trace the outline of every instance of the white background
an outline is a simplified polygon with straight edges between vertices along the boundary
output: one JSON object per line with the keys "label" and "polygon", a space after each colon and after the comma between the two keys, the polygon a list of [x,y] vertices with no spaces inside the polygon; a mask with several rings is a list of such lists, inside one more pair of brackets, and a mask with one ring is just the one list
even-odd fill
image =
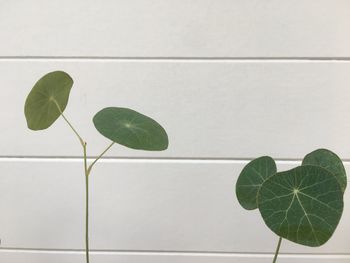
{"label": "white background", "polygon": [[[265,0],[100,0],[44,0],[0,0],[0,86],[1,92],[0,115],[1,122],[0,151],[0,262],[9,263],[84,263],[84,177],[79,143],[61,118],[47,131],[34,132],[27,129],[23,111],[25,98],[38,78],[52,70],[65,70],[75,81],[66,113],[88,143],[89,157],[95,157],[110,143],[96,131],[91,120],[96,111],[108,106],[130,107],[158,120],[168,131],[170,142],[168,151],[152,153],[131,150],[116,145],[93,171],[91,179],[91,234],[92,262],[161,263],[237,263],[270,262],[278,239],[264,224],[258,212],[244,211],[237,202],[234,191],[235,182],[242,168],[250,159],[263,155],[270,155],[278,160],[278,169],[282,170],[297,166],[304,155],[319,147],[328,148],[339,154],[350,172],[350,36],[350,2],[346,0]],[[281,249],[280,263],[350,263],[350,197],[347,192],[344,215],[334,237],[321,248],[306,248],[284,240]]]}

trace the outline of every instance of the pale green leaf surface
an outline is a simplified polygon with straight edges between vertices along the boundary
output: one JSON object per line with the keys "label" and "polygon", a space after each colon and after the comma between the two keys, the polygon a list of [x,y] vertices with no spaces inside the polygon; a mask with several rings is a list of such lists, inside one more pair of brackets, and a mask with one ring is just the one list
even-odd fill
{"label": "pale green leaf surface", "polygon": [[329,150],[325,149],[318,149],[306,155],[303,160],[302,165],[311,165],[320,166],[328,170],[334,174],[338,180],[341,186],[343,192],[345,191],[347,184],[347,178],[345,169],[343,164],[340,158],[334,153]]}
{"label": "pale green leaf surface", "polygon": [[257,208],[257,200],[258,192],[263,182],[270,176],[277,172],[275,162],[272,158],[267,156],[263,156],[253,160],[246,165],[240,174],[238,179],[236,183],[236,193],[238,200],[242,207],[248,210],[252,210]]}
{"label": "pale green leaf surface", "polygon": [[305,165],[283,172],[278,173],[268,178],[262,185],[259,192],[258,200],[260,212],[267,226],[275,233],[279,236],[299,244],[313,247],[321,245],[328,241],[334,232],[338,224],[342,214],[343,208],[343,195],[342,190],[336,178],[330,171],[318,166]]}
{"label": "pale green leaf surface", "polygon": [[62,71],[55,71],[47,74],[38,80],[30,92],[25,102],[25,106],[24,110],[28,128],[34,130],[42,130],[51,126],[65,109],[68,102],[69,96],[73,83],[72,78],[66,73]]}
{"label": "pale green leaf surface", "polygon": [[93,121],[96,128],[102,135],[119,144],[135,149],[153,151],[159,151],[167,149],[168,145],[168,137],[166,132],[163,127],[154,120],[142,114],[130,109],[113,107],[109,107],[100,111],[94,116]]}

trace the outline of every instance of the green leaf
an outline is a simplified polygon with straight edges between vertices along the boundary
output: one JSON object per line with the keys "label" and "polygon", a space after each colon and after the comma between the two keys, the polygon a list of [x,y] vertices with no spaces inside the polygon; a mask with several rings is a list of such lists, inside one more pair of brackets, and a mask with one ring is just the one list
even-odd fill
{"label": "green leaf", "polygon": [[246,165],[240,174],[236,184],[236,193],[238,200],[242,207],[248,210],[252,210],[258,208],[257,201],[258,192],[263,182],[270,176],[277,172],[275,161],[270,157],[264,156],[253,160]]}
{"label": "green leaf", "polygon": [[153,151],[159,151],[167,149],[168,145],[168,137],[164,128],[154,120],[142,114],[130,109],[113,107],[109,107],[100,111],[94,116],[93,121],[96,128],[102,135],[119,144],[135,149]]}
{"label": "green leaf", "polygon": [[275,233],[279,236],[300,244],[313,247],[322,245],[332,236],[338,224],[342,214],[343,208],[343,194],[340,185],[335,177],[330,171],[318,166],[305,165],[283,172],[278,173],[268,178],[262,185],[259,192],[258,202],[260,212],[267,226]]}
{"label": "green leaf", "polygon": [[338,180],[341,186],[343,192],[345,191],[347,184],[347,178],[345,169],[343,164],[340,158],[334,153],[329,150],[325,149],[318,149],[306,155],[303,160],[302,165],[311,165],[320,166],[328,170],[334,174]]}
{"label": "green leaf", "polygon": [[66,73],[62,71],[55,71],[47,74],[37,81],[26,99],[24,111],[27,122],[28,128],[34,130],[42,130],[51,126],[61,114],[65,110],[73,83],[72,78]]}

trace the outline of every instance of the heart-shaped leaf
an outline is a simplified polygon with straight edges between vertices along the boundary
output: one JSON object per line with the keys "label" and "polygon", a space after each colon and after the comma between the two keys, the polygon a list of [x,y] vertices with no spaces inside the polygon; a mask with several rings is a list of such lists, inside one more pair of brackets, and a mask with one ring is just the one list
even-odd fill
{"label": "heart-shaped leaf", "polygon": [[268,178],[262,185],[259,192],[258,200],[260,212],[267,226],[275,233],[279,236],[300,244],[313,247],[322,245],[332,236],[338,224],[342,214],[343,208],[343,192],[337,179],[330,171],[318,166],[305,165],[283,172],[278,173]]}
{"label": "heart-shaped leaf", "polygon": [[130,148],[151,151],[159,151],[167,149],[168,145],[168,137],[166,132],[161,125],[154,120],[142,114],[130,109],[113,107],[109,107],[100,111],[94,116],[93,121],[96,128],[102,135],[117,143]]}
{"label": "heart-shaped leaf", "polygon": [[65,110],[73,83],[72,78],[66,73],[62,71],[55,71],[47,74],[37,81],[28,96],[25,103],[25,115],[27,122],[28,128],[34,130],[42,130],[51,126],[61,114]]}
{"label": "heart-shaped leaf", "polygon": [[261,186],[266,179],[277,172],[275,162],[270,156],[264,156],[253,160],[246,165],[240,174],[236,184],[236,193],[238,200],[242,207],[248,210],[252,210],[257,208],[258,206],[257,202],[258,192]]}
{"label": "heart-shaped leaf", "polygon": [[306,155],[303,160],[302,165],[311,165],[320,166],[328,170],[334,174],[338,180],[341,186],[343,192],[345,191],[347,184],[347,178],[345,169],[343,164],[340,158],[334,153],[329,150],[325,149],[318,149]]}

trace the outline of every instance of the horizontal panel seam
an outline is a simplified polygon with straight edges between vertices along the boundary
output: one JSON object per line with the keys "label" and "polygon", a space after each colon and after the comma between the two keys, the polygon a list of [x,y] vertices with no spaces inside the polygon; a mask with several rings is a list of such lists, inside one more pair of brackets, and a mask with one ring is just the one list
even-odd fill
{"label": "horizontal panel seam", "polygon": [[[129,254],[152,255],[157,255],[155,254],[163,255],[181,255],[198,256],[202,255],[223,256],[252,256],[259,257],[272,256],[273,253],[244,252],[232,252],[210,251],[178,251],[148,250],[96,250],[92,249],[91,252],[93,253],[116,254]],[[35,252],[40,253],[84,253],[84,250],[78,249],[45,249],[23,248],[8,248],[0,248],[0,252],[18,252],[31,253]],[[326,253],[322,254],[318,253],[280,253],[280,256],[289,257],[311,257],[315,256],[326,257],[332,256],[345,257],[349,257],[350,259],[350,254],[342,253]]]}
{"label": "horizontal panel seam", "polygon": [[[100,159],[100,163],[150,163],[159,164],[163,163],[168,164],[174,163],[183,164],[232,164],[244,164],[250,161],[250,159],[221,159],[187,158],[137,158],[139,157],[121,158],[106,157]],[[77,162],[81,162],[84,160],[80,157],[9,157],[0,157],[0,162],[29,162],[33,163],[42,162],[64,162],[68,163]],[[301,160],[292,160],[276,159],[277,164],[287,164],[300,165]],[[350,165],[350,163],[348,160],[343,162],[345,166]],[[88,160],[90,162],[94,160],[93,158],[89,157]],[[348,181],[350,182],[350,177]]]}
{"label": "horizontal panel seam", "polygon": [[126,61],[135,62],[139,61],[154,62],[199,62],[203,61],[208,62],[350,62],[350,57],[139,57],[135,56],[125,57],[103,56],[0,56],[0,61],[15,61],[17,60],[21,61],[32,60],[34,61],[39,60],[39,61],[46,60],[61,60],[65,61],[74,60],[82,61],[86,60],[99,61]]}
{"label": "horizontal panel seam", "polygon": [[[118,157],[109,156],[100,158],[100,161],[136,161],[134,162],[141,161],[150,162],[154,161],[161,162],[193,162],[191,161],[200,162],[220,162],[235,163],[248,162],[258,157],[250,158],[240,158],[210,157],[126,157]],[[83,160],[83,156],[36,156],[0,156],[0,161],[55,161],[79,161]],[[303,159],[295,158],[274,158],[275,162],[286,163],[300,163]],[[349,165],[350,163],[350,159],[344,158],[346,159],[342,159],[343,163]],[[97,156],[87,156],[88,160],[94,160]]]}

